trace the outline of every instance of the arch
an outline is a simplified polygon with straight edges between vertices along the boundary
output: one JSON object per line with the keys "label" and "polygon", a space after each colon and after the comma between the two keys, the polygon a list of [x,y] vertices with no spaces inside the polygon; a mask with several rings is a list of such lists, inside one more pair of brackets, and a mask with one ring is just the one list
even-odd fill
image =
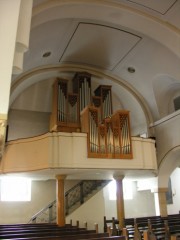
{"label": "arch", "polygon": [[165,156],[160,165],[158,175],[158,187],[161,188],[167,188],[168,186],[168,181],[171,174],[176,168],[180,166],[180,145],[179,145],[170,150]]}
{"label": "arch", "polygon": [[49,78],[58,77],[63,72],[73,73],[82,71],[86,71],[98,78],[107,79],[120,86],[128,92],[131,96],[135,98],[143,112],[146,120],[147,129],[149,127],[150,123],[152,123],[153,122],[151,113],[144,99],[137,90],[135,90],[132,86],[122,79],[121,79],[116,76],[115,76],[108,72],[103,72],[100,70],[93,68],[83,66],[71,65],[55,65],[53,66],[42,66],[44,67],[34,69],[30,71],[26,72],[17,78],[13,83],[11,89],[10,105],[12,104],[19,94],[32,85],[40,81],[45,80]]}
{"label": "arch", "polygon": [[160,117],[161,118],[162,118],[174,112],[174,106],[173,102],[174,98],[178,96],[178,93],[180,96],[180,83],[175,79],[172,76],[164,74],[160,74],[160,75],[155,76],[153,80],[153,88],[154,94]]}

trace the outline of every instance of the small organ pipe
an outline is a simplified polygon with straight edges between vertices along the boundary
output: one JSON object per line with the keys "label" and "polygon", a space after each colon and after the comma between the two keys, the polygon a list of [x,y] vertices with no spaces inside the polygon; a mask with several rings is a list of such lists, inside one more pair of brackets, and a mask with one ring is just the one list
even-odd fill
{"label": "small organ pipe", "polygon": [[111,116],[111,104],[110,91],[108,93],[108,115]]}
{"label": "small organ pipe", "polygon": [[85,86],[84,97],[85,103],[84,107],[88,106],[87,105],[87,84],[86,77],[84,81]]}
{"label": "small organ pipe", "polygon": [[92,151],[91,140],[92,142],[91,138],[92,140],[91,131],[91,121],[90,112],[88,113],[89,123],[89,141],[90,147],[90,151]]}
{"label": "small organ pipe", "polygon": [[60,89],[60,94],[59,92],[60,96],[60,121],[62,121],[62,98],[61,87]]}
{"label": "small organ pipe", "polygon": [[58,83],[58,121],[60,121],[60,85]]}
{"label": "small organ pipe", "polygon": [[106,98],[105,96],[104,105],[104,117],[107,117],[107,105]]}

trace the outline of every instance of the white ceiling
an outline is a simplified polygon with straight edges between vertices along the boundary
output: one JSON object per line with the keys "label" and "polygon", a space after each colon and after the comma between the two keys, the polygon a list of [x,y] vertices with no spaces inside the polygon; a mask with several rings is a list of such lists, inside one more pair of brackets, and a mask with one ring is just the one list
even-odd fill
{"label": "white ceiling", "polygon": [[[10,101],[12,108],[34,111],[45,112],[51,112],[51,95],[49,89],[53,82],[55,76],[64,77],[71,80],[76,71],[87,71],[93,74],[92,80],[94,85],[107,83],[111,84],[114,95],[115,108],[120,106],[131,111],[134,133],[138,134],[145,126],[166,116],[173,110],[169,107],[174,95],[180,93],[180,0],[125,0],[103,1],[105,0],[83,1],[70,0],[62,1],[34,0],[31,30],[29,48],[24,57],[24,69],[22,74],[13,76],[12,93]],[[135,73],[128,73],[128,67],[135,67]],[[47,52],[52,52],[49,57],[43,59],[43,54]],[[47,97],[43,102],[43,96]],[[168,96],[168,89],[170,89],[170,93]]]}
{"label": "white ceiling", "polygon": [[111,71],[117,67],[120,63],[126,56],[136,45],[141,39],[140,37],[120,29],[115,28],[93,23],[86,23],[80,22],[75,30],[61,56],[59,61],[62,63],[66,63],[85,64],[94,66],[102,69],[106,69]]}
{"label": "white ceiling", "polygon": [[167,13],[172,7],[173,9],[173,5],[178,1],[174,0],[145,0],[147,1],[141,0],[127,0],[127,2],[134,3],[135,6],[139,7],[143,7],[146,11],[150,10],[161,14],[163,15]]}

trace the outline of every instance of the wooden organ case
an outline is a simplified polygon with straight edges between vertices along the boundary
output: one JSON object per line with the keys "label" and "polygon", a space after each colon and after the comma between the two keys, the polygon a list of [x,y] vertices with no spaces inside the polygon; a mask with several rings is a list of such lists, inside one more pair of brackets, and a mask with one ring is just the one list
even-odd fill
{"label": "wooden organ case", "polygon": [[130,129],[129,111],[124,110],[120,110],[113,113],[112,100],[111,86],[107,85],[100,85],[94,92],[94,97],[91,93],[91,75],[88,73],[76,73],[72,81],[72,85],[73,93],[68,93],[68,81],[63,79],[57,79],[54,85],[53,106],[50,123],[50,131],[75,132],[79,131],[87,133],[87,137],[88,157],[97,158],[132,159],[132,147]]}
{"label": "wooden organ case", "polygon": [[71,132],[75,132],[80,131],[80,127],[79,108],[79,99],[78,94],[74,93],[68,93],[68,81],[63,79],[57,79],[53,87],[53,103],[52,112],[50,120],[50,131]]}

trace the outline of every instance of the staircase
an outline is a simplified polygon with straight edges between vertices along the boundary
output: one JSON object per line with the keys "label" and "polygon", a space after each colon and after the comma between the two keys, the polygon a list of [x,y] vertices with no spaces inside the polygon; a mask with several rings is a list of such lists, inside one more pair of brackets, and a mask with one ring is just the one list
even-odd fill
{"label": "staircase", "polygon": [[[65,193],[65,210],[66,216],[71,213],[93,196],[110,182],[109,180],[84,180],[82,181],[81,181]],[[28,223],[51,223],[56,222],[56,200],[55,200],[49,204],[44,208],[34,215],[31,218]]]}

